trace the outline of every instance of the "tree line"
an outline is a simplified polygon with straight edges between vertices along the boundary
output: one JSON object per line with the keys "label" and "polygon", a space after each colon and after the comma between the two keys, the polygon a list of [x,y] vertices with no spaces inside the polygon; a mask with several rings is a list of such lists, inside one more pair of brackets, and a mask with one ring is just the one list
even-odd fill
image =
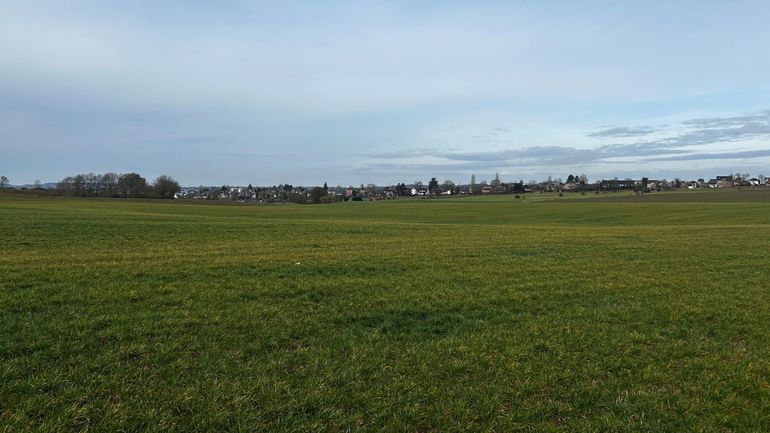
{"label": "tree line", "polygon": [[69,197],[100,197],[123,198],[151,198],[172,199],[181,189],[179,183],[169,176],[161,175],[150,183],[143,177],[136,173],[125,173],[121,174],[110,172],[102,174],[89,173],[69,176],[61,180],[57,186],[57,190],[62,194]]}

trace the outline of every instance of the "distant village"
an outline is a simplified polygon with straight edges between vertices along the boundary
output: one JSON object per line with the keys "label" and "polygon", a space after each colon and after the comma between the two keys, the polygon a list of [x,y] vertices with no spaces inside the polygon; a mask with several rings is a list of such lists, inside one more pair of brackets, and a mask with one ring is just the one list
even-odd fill
{"label": "distant village", "polygon": [[305,187],[286,184],[268,187],[234,186],[182,188],[174,195],[174,199],[213,200],[265,203],[298,202],[327,203],[341,201],[387,200],[402,197],[436,197],[497,194],[555,193],[600,193],[626,191],[631,191],[639,194],[678,189],[707,189],[770,186],[770,179],[763,176],[752,177],[744,175],[724,175],[709,179],[685,180],[662,180],[645,178],[637,179],[614,179],[589,182],[585,175],[570,175],[566,180],[558,179],[550,179],[540,182],[502,182],[498,175],[491,181],[472,182],[468,184],[456,184],[451,181],[440,182],[434,177],[428,183],[416,182],[409,184],[401,183],[388,186],[380,186],[373,184],[354,186],[341,186]]}
{"label": "distant village", "polygon": [[708,179],[684,180],[676,178],[672,180],[643,178],[637,179],[605,179],[592,182],[584,175],[569,175],[566,180],[549,178],[545,181],[513,182],[503,182],[498,174],[490,181],[484,180],[477,182],[474,174],[468,184],[456,184],[450,180],[440,181],[434,177],[427,182],[400,183],[387,186],[380,186],[373,184],[354,186],[297,186],[286,184],[271,186],[211,186],[183,187],[171,177],[163,175],[150,182],[137,173],[111,173],[99,174],[89,173],[69,176],[57,183],[13,186],[5,176],[0,177],[0,188],[73,197],[148,198],[190,200],[229,201],[247,203],[287,203],[310,204],[333,203],[343,201],[385,200],[406,197],[434,198],[441,197],[498,194],[511,194],[518,197],[532,193],[559,193],[600,194],[626,191],[641,194],[680,189],[706,189],[770,187],[770,178],[745,174],[727,174]]}

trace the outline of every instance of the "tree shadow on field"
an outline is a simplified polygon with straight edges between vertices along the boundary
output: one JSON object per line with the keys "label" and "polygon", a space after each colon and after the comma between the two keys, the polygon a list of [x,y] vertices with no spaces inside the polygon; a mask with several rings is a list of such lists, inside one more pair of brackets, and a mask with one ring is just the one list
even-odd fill
{"label": "tree shadow on field", "polygon": [[338,326],[357,328],[369,332],[375,332],[392,339],[425,339],[442,338],[458,331],[468,322],[467,316],[457,309],[446,310],[422,308],[398,308],[367,314],[358,315],[337,320]]}

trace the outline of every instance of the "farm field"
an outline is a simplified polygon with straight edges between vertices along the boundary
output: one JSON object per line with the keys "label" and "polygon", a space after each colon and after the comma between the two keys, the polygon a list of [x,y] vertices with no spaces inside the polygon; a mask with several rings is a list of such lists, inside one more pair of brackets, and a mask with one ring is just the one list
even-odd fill
{"label": "farm field", "polygon": [[234,206],[156,201],[45,198],[0,194],[0,432],[120,431],[320,431],[755,432],[770,432],[770,191],[711,191],[632,195],[489,197],[437,200],[402,200],[310,206]]}

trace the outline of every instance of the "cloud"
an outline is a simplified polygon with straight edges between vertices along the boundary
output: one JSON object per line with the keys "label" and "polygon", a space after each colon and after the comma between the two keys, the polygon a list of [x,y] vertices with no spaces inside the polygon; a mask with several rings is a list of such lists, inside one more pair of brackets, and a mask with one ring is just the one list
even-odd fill
{"label": "cloud", "polygon": [[510,137],[513,130],[508,128],[502,127],[494,127],[472,136],[473,139],[479,142],[488,143],[509,143],[513,141],[505,137]]}
{"label": "cloud", "polygon": [[597,137],[601,138],[610,137],[631,137],[648,135],[658,131],[659,130],[648,126],[640,126],[636,127],[613,127],[592,133],[586,135],[589,137]]}
{"label": "cloud", "polygon": [[681,123],[684,125],[702,128],[717,128],[740,127],[744,127],[748,125],[763,125],[767,126],[770,121],[770,110],[769,110],[749,115],[720,118],[703,118],[687,120]]}
{"label": "cloud", "polygon": [[603,157],[602,153],[594,149],[581,149],[572,147],[556,146],[531,146],[518,149],[506,149],[494,151],[461,152],[456,150],[420,149],[408,150],[401,152],[371,153],[367,156],[380,159],[393,159],[416,160],[425,157],[431,157],[445,160],[450,163],[445,167],[461,167],[466,164],[476,167],[488,167],[542,164],[587,163],[597,161]]}
{"label": "cloud", "polygon": [[409,149],[393,151],[376,152],[365,154],[363,156],[381,159],[393,159],[414,158],[428,156],[437,156],[441,157],[445,154],[441,150],[432,148],[422,148],[420,149]]}
{"label": "cloud", "polygon": [[453,161],[476,162],[492,162],[512,164],[517,162],[526,163],[530,163],[534,161],[545,164],[557,164],[587,162],[591,162],[597,160],[600,156],[595,149],[580,149],[571,147],[557,146],[532,146],[519,149],[508,149],[496,151],[480,152],[448,152],[441,154],[442,157]]}
{"label": "cloud", "polygon": [[757,158],[770,157],[770,150],[753,150],[751,151],[728,152],[708,153],[697,153],[665,157],[648,159],[647,162],[678,161],[690,161],[701,160],[718,159],[722,160],[727,159],[738,159]]}
{"label": "cloud", "polygon": [[[374,153],[367,156],[382,159],[400,159],[405,161],[407,166],[424,168],[429,167],[453,171],[468,170],[490,170],[506,167],[541,166],[564,166],[609,163],[642,163],[672,161],[693,161],[711,159],[740,159],[770,156],[770,150],[749,150],[737,152],[694,152],[698,147],[709,144],[770,138],[770,110],[754,114],[721,118],[693,119],[680,122],[678,128],[687,128],[686,132],[654,140],[604,145],[592,148],[582,148],[567,146],[535,146],[467,152],[432,148],[414,149],[402,151]],[[632,127],[614,127],[597,132],[593,136],[633,136],[633,133],[646,134],[658,130],[649,126]],[[440,160],[432,162],[414,162],[428,157]]]}
{"label": "cloud", "polygon": [[750,115],[720,118],[704,118],[688,120],[681,122],[681,126],[690,129],[685,133],[655,140],[637,143],[640,147],[645,146],[653,148],[672,148],[701,145],[722,142],[740,141],[753,138],[770,136],[770,110]]}
{"label": "cloud", "polygon": [[686,125],[696,125],[697,128],[689,132],[676,136],[646,143],[642,143],[650,146],[667,147],[680,147],[701,145],[722,142],[732,142],[763,137],[770,137],[770,110],[761,115],[729,118],[721,119],[697,119],[682,123]]}
{"label": "cloud", "polygon": [[[598,149],[608,153],[630,155],[637,151],[639,156],[651,152],[672,152],[678,148],[688,147],[723,142],[730,142],[741,141],[756,138],[770,137],[770,110],[748,115],[719,118],[701,118],[686,120],[677,125],[680,129],[684,128],[686,132],[653,140],[642,141],[634,143],[622,143],[603,146]],[[610,137],[628,137],[641,136],[664,131],[650,126],[638,126],[634,127],[613,127],[586,135],[599,138]]]}
{"label": "cloud", "polygon": [[[755,106],[770,99],[766,77],[770,56],[757,55],[756,41],[769,39],[768,9],[701,5],[696,14],[688,7],[661,10],[640,5],[591,10],[570,1],[558,8],[519,2],[286,2],[197,2],[136,0],[129,2],[76,1],[78,7],[56,0],[9,0],[0,5],[0,132],[4,174],[29,183],[38,176],[54,179],[80,171],[133,170],[149,175],[172,174],[185,183],[274,182],[277,178],[294,183],[316,182],[332,173],[340,181],[377,181],[361,168],[370,156],[402,168],[413,162],[477,167],[551,165],[555,171],[571,164],[590,164],[710,152],[714,149],[692,149],[704,143],[748,140],[766,137],[768,112],[721,118],[696,118],[667,127],[654,123],[637,127],[638,115]],[[676,30],[683,19],[704,30],[693,37]],[[652,22],[663,31],[648,32]],[[753,149],[744,142],[739,150]]]}

